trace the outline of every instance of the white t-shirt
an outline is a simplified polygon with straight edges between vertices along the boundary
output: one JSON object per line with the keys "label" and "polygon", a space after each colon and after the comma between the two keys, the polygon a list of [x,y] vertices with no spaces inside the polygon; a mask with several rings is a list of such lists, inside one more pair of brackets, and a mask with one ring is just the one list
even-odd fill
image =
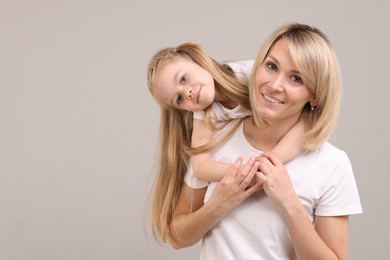
{"label": "white t-shirt", "polygon": [[241,60],[239,61],[228,61],[223,63],[227,65],[235,72],[235,74],[236,76],[242,84],[248,86],[249,82],[249,78],[255,61],[253,60]]}
{"label": "white t-shirt", "polygon": [[[251,110],[239,105],[232,109],[227,108],[223,106],[220,102],[214,102],[211,104],[214,114],[212,118],[213,121],[216,122],[226,121],[231,119],[235,119],[242,118],[249,116],[252,114]],[[201,120],[205,120],[206,116],[204,111],[195,111],[193,114],[193,118],[196,119]]]}
{"label": "white t-shirt", "polygon": [[[246,200],[242,204],[227,215],[210,231],[203,238],[201,254],[201,259],[296,259],[294,251],[283,215],[280,209],[263,191],[259,191]],[[309,152],[305,152],[289,162],[285,166],[289,174],[295,190],[308,214],[309,219],[314,223],[314,215],[325,216],[333,216],[357,214],[362,212],[359,196],[350,162],[346,153],[326,142],[320,149]],[[212,159],[232,164],[240,156],[244,157],[245,161],[254,156],[261,154],[263,152],[256,149],[247,141],[243,131],[243,123],[234,135],[224,144],[213,152]],[[185,178],[187,184],[195,188],[202,187],[194,176],[190,176]],[[210,183],[205,196],[205,203],[209,198],[218,183]]]}

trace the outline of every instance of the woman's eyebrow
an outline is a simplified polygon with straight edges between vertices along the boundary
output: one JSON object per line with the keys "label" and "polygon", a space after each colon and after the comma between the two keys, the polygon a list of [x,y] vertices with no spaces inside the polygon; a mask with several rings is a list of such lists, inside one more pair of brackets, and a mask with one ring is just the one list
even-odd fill
{"label": "woman's eyebrow", "polygon": [[273,60],[276,64],[279,64],[279,61],[273,56],[271,55],[273,54],[268,54],[270,55],[266,56]]}
{"label": "woman's eyebrow", "polygon": [[[266,57],[268,57],[274,61],[277,65],[281,65],[280,64],[276,57],[272,56],[272,54],[270,54]],[[298,70],[294,69],[291,69],[290,71],[291,73],[300,75],[301,74]]]}

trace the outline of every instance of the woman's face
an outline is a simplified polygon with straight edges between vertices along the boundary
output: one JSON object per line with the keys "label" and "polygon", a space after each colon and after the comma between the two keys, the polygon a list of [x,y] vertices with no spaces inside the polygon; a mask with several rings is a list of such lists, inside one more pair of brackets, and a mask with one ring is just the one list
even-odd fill
{"label": "woman's face", "polygon": [[314,95],[310,94],[309,90],[305,84],[305,79],[301,76],[299,71],[293,62],[285,39],[282,38],[274,44],[263,63],[256,72],[255,81],[255,90],[257,105],[254,109],[258,110],[259,114],[264,117],[267,122],[292,120],[295,122],[299,117],[306,103],[311,101],[314,106]]}
{"label": "woman's face", "polygon": [[160,66],[157,72],[153,92],[157,101],[170,107],[190,111],[201,111],[208,107],[214,101],[215,95],[215,89],[214,80],[209,72],[204,69],[196,63],[190,60],[182,58],[175,58],[175,59],[163,62]]}

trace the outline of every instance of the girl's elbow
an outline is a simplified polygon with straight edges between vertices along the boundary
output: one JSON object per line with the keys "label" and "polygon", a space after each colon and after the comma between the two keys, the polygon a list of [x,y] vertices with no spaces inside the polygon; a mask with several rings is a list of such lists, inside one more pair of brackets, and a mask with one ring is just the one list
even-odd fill
{"label": "girl's elbow", "polygon": [[185,243],[180,242],[180,240],[170,235],[168,235],[168,241],[170,245],[173,249],[178,250],[184,248],[189,246],[184,244]]}

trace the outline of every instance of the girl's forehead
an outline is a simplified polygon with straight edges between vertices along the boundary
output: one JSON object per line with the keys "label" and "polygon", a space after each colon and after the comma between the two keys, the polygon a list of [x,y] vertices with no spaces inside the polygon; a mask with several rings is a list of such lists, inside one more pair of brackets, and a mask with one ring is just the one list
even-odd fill
{"label": "girl's forehead", "polygon": [[158,70],[160,70],[164,68],[165,66],[173,64],[178,64],[182,62],[187,62],[191,61],[190,59],[180,56],[173,56],[168,58],[167,58],[161,61],[158,66]]}
{"label": "girl's forehead", "polygon": [[159,77],[161,77],[161,72],[166,72],[174,70],[179,68],[183,62],[183,60],[179,58],[175,58],[173,59],[168,59],[163,61],[158,65],[157,70],[156,76]]}

